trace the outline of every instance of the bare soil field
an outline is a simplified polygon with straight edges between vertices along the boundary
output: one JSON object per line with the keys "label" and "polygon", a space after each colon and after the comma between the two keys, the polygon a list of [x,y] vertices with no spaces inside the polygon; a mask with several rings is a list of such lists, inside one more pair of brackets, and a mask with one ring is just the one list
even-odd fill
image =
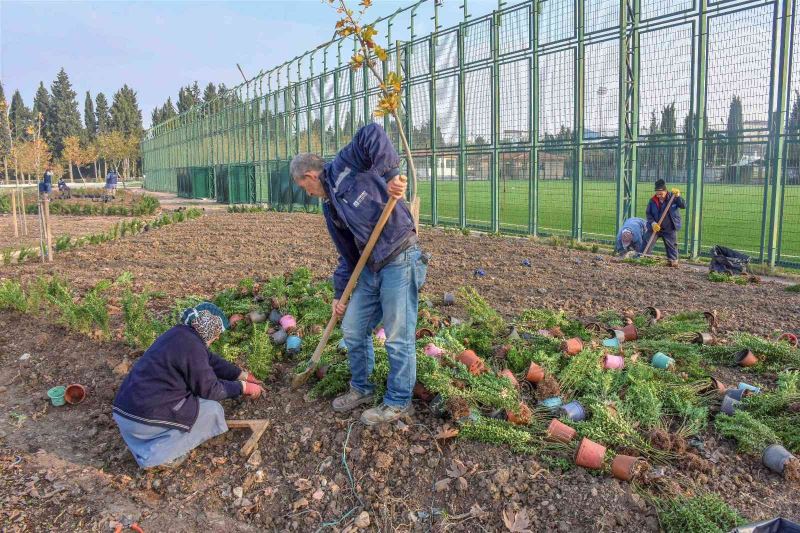
{"label": "bare soil field", "polygon": [[[67,330],[42,318],[0,311],[0,453],[0,521],[6,531],[110,531],[109,523],[132,518],[146,531],[314,531],[323,526],[338,531],[507,531],[503,518],[525,509],[533,531],[659,531],[657,508],[640,493],[640,487],[578,468],[564,472],[544,466],[535,456],[514,453],[507,448],[458,439],[435,440],[442,423],[420,402],[413,417],[381,428],[365,428],[355,415],[334,415],[327,400],[310,399],[306,389],[290,390],[292,366],[276,364],[265,398],[252,402],[225,401],[227,418],[268,418],[271,425],[259,444],[257,456],[242,457],[238,450],[249,434],[236,429],[198,448],[180,470],[140,472],[110,419],[111,403],[122,378],[118,364],[133,361],[140,354],[118,340],[103,342]],[[647,267],[616,263],[608,256],[548,246],[532,240],[461,234],[423,227],[421,244],[433,255],[424,292],[437,304],[443,292],[472,284],[494,308],[509,316],[531,307],[562,309],[575,318],[588,318],[601,311],[659,307],[668,314],[688,310],[718,310],[721,331],[741,330],[767,336],[799,327],[800,294],[786,292],[784,284],[768,282],[743,286],[710,282],[694,268]],[[329,277],[337,258],[320,216],[295,213],[208,214],[204,217],[95,246],[88,246],[58,254],[53,264],[32,263],[0,267],[0,277],[32,282],[39,275],[62,275],[82,289],[131,271],[136,289],[164,291],[163,306],[190,293],[208,297],[248,276],[264,278],[307,266],[319,278]],[[715,492],[752,522],[778,515],[800,520],[798,489],[751,457],[737,454],[732,443],[704,430],[694,463],[677,462],[664,468],[666,478]],[[81,405],[53,408],[44,393],[53,384],[75,382],[86,385],[89,397]],[[724,381],[734,383],[743,377],[739,369],[725,369]],[[479,267],[487,273],[479,279],[472,274]]]}

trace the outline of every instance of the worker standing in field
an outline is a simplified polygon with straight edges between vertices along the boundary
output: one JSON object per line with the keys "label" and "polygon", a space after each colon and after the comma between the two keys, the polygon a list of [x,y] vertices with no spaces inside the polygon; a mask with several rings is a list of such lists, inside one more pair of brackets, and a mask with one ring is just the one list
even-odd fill
{"label": "worker standing in field", "polygon": [[642,253],[646,243],[645,236],[647,232],[647,224],[644,219],[636,217],[631,217],[625,221],[617,236],[615,248],[616,253],[624,255],[630,252],[638,254]]}
{"label": "worker standing in field", "polygon": [[52,193],[52,186],[53,174],[52,165],[48,163],[42,180],[39,184],[39,192],[43,194],[48,194],[48,195]]}
{"label": "worker standing in field", "polygon": [[[654,233],[663,240],[666,251],[669,266],[678,267],[677,233],[681,228],[682,223],[680,209],[685,209],[685,203],[678,188],[673,188],[671,192],[667,191],[664,179],[658,179],[655,185],[655,194],[650,200],[647,207],[647,213],[648,232],[646,240]],[[661,225],[659,222],[670,200],[674,195],[674,199]]]}
{"label": "worker standing in field", "polygon": [[105,192],[107,197],[114,198],[117,185],[118,181],[118,175],[115,169],[112,168],[108,173],[106,177],[105,186]]}
{"label": "worker standing in field", "polygon": [[309,153],[299,154],[291,162],[290,171],[295,182],[309,194],[323,199],[323,212],[329,233],[339,253],[339,260],[333,276],[335,293],[332,308],[333,313],[343,318],[342,329],[352,375],[349,391],[333,400],[333,411],[346,412],[374,401],[375,384],[368,381],[374,367],[373,331],[382,321],[386,336],[385,344],[390,366],[385,395],[381,405],[365,410],[360,420],[368,425],[392,421],[413,412],[412,392],[416,379],[416,327],[418,308],[418,291],[425,281],[428,258],[420,248],[413,218],[405,202],[398,202],[380,236],[358,281],[348,305],[340,305],[339,300],[389,197],[402,199],[406,191],[405,181],[400,179],[399,158],[384,129],[375,123],[362,127],[332,161],[327,163],[318,155]]}
{"label": "worker standing in field", "polygon": [[242,396],[253,399],[259,397],[263,391],[261,381],[213,353],[208,348],[229,326],[228,320],[220,308],[208,301],[183,311],[180,324],[160,335],[135,364],[124,380],[113,402],[113,417],[124,440],[140,467],[147,468],[158,466],[174,467],[182,463],[189,451],[211,438],[228,430],[220,400]]}

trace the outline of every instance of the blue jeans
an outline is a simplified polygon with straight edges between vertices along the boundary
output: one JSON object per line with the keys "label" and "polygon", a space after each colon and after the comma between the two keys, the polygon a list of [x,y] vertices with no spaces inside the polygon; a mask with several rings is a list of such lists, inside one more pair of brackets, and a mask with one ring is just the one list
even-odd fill
{"label": "blue jeans", "polygon": [[404,408],[410,404],[416,379],[416,328],[418,308],[418,293],[425,280],[427,269],[427,262],[418,246],[414,244],[377,272],[373,272],[367,268],[363,270],[348,305],[342,324],[343,337],[347,348],[352,378],[350,384],[352,388],[363,394],[373,393],[374,385],[368,381],[374,368],[373,329],[382,322],[386,335],[386,348],[390,368],[387,383],[387,390],[383,400],[389,406]]}

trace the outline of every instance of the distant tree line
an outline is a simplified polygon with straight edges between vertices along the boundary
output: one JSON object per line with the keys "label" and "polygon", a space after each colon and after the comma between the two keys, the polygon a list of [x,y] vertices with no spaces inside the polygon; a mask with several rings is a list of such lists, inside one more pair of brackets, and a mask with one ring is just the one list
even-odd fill
{"label": "distant tree line", "polygon": [[2,84],[0,84],[0,156],[5,183],[12,179],[20,183],[38,180],[48,164],[53,166],[56,177],[68,175],[71,180],[99,179],[112,167],[126,177],[137,175],[140,164],[139,142],[143,132],[142,117],[135,91],[126,84],[114,93],[110,106],[106,95],[101,92],[93,99],[89,91],[85,93],[83,115],[79,112],[77,94],[73,89],[67,73],[62,68],[48,90],[41,81],[30,108],[25,103],[18,89],[14,92],[9,105],[6,99]]}

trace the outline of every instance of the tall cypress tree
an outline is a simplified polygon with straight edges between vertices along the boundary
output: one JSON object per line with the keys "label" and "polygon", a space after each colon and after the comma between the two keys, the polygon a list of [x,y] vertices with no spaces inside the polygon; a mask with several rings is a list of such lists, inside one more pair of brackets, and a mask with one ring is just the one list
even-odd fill
{"label": "tall cypress tree", "polygon": [[734,96],[731,101],[729,111],[726,128],[727,146],[727,160],[728,164],[734,164],[740,159],[742,150],[741,144],[741,140],[743,129],[743,113],[741,100],[738,96]]}
{"label": "tall cypress tree", "polygon": [[137,101],[136,92],[125,84],[120,90],[115,93],[110,111],[111,117],[111,124],[112,130],[121,132],[127,135],[141,136],[143,131],[142,120],[142,114]]}
{"label": "tall cypress tree", "polygon": [[162,114],[163,108],[156,106],[151,113],[151,125],[154,126],[163,122]]}
{"label": "tall cypress tree", "polygon": [[212,82],[209,82],[204,91],[203,96],[203,101],[206,103],[216,98],[217,94],[217,90],[215,86]]}
{"label": "tall cypress tree", "polygon": [[9,113],[9,120],[13,138],[15,140],[24,140],[28,139],[27,129],[32,120],[32,112],[25,104],[19,91],[17,89],[12,97]]}
{"label": "tall cypress tree", "polygon": [[84,107],[84,122],[86,133],[86,138],[91,141],[96,138],[97,130],[97,119],[95,115],[94,104],[89,91],[86,92]]}
{"label": "tall cypress tree", "polygon": [[0,83],[0,157],[3,161],[4,169],[4,178],[7,183],[8,180],[7,159],[10,153],[12,144],[11,133],[9,123],[9,107],[4,94],[2,83]]}
{"label": "tall cypress tree", "polygon": [[95,112],[96,116],[97,130],[98,134],[105,134],[111,132],[111,123],[109,105],[104,93],[101,92],[97,94],[96,99]]}
{"label": "tall cypress tree", "polygon": [[72,87],[67,74],[63,68],[59,72],[56,79],[51,86],[52,97],[46,118],[46,137],[55,154],[60,157],[64,147],[64,139],[69,136],[76,136],[81,134],[81,123],[76,94]]}
{"label": "tall cypress tree", "polygon": [[32,122],[36,127],[39,113],[41,113],[42,121],[42,127],[45,137],[49,141],[49,137],[47,137],[46,128],[46,122],[48,118],[50,103],[50,95],[41,81],[34,98],[32,112]]}
{"label": "tall cypress tree", "polygon": [[165,121],[177,116],[177,112],[169,96],[167,101],[164,105],[162,109],[162,121]]}

